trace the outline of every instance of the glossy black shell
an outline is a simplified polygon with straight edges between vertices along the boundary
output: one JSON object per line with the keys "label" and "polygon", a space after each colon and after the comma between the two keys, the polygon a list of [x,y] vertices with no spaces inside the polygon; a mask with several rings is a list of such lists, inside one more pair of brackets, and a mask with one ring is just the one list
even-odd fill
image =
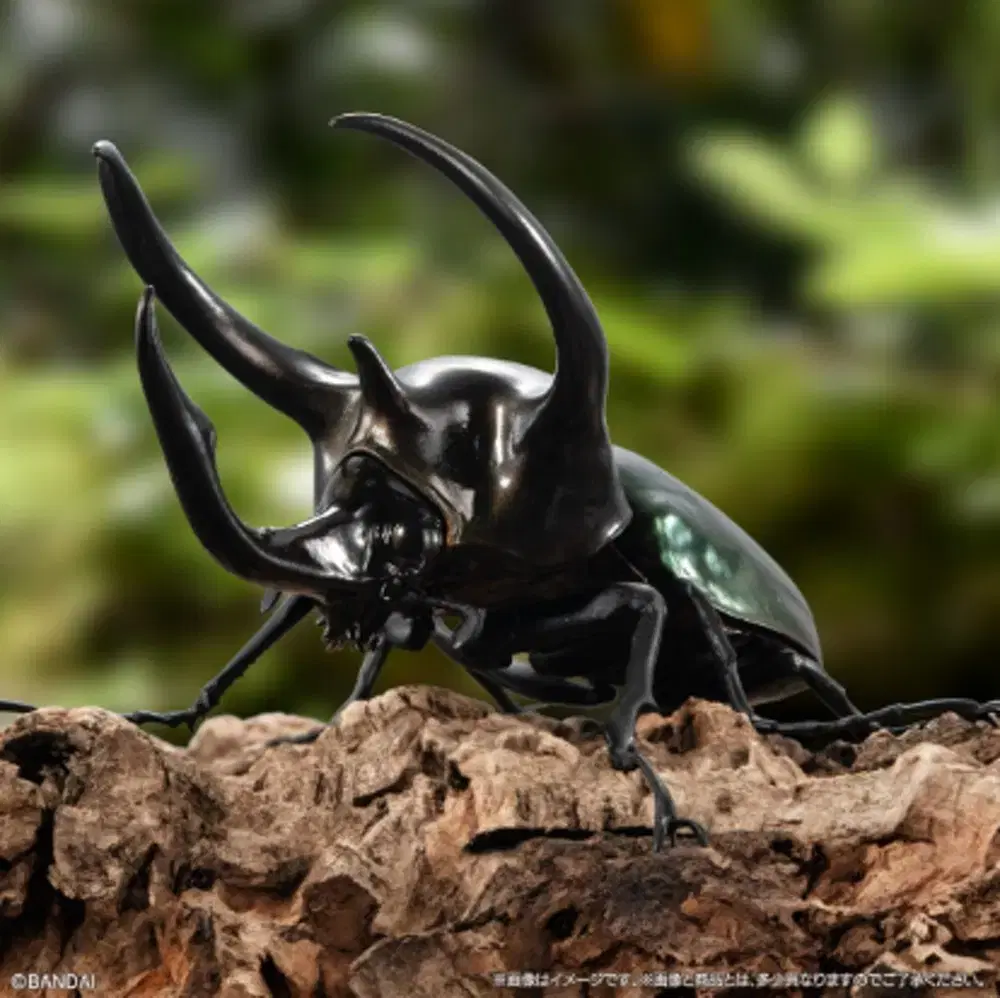
{"label": "glossy black shell", "polygon": [[822,662],[820,641],[813,617],[805,598],[785,571],[755,540],[704,497],[650,461],[621,447],[614,447],[616,465],[634,516],[624,535],[616,543],[658,589],[657,567],[667,572],[672,578],[695,586],[724,618],[771,633],[818,662]]}

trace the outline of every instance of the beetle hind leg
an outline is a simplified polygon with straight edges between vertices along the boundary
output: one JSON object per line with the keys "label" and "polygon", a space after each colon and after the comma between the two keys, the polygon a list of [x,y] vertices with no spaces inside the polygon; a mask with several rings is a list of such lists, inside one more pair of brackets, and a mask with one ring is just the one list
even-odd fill
{"label": "beetle hind leg", "polygon": [[719,677],[730,705],[748,718],[757,732],[766,733],[773,731],[777,722],[759,715],[751,704],[739,673],[739,659],[727,634],[722,620],[718,613],[705,597],[692,585],[687,585],[686,590],[700,621],[703,633],[710,646]]}
{"label": "beetle hind leg", "polygon": [[845,688],[824,670],[819,663],[795,652],[786,652],[786,658],[794,675],[800,677],[812,691],[836,717],[861,716],[861,712],[853,703],[848,696]]}

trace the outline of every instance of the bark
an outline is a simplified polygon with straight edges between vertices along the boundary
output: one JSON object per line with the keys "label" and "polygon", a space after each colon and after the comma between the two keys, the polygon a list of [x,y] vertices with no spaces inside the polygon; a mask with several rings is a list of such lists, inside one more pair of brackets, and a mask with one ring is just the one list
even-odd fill
{"label": "bark", "polygon": [[[670,717],[642,717],[640,745],[666,779],[682,812],[710,828],[711,848],[682,844],[655,855],[650,848],[651,799],[640,774],[612,771],[601,734],[590,721],[504,716],[477,701],[434,688],[402,687],[351,709],[313,745],[264,748],[266,740],[313,723],[276,713],[244,721],[224,716],[207,721],[186,749],[175,748],[104,711],[49,709],[21,718],[0,733],[0,991],[15,973],[94,974],[100,995],[330,996],[356,998],[665,993],[666,976],[636,987],[643,974],[754,974],[892,972],[967,974],[993,989],[1000,948],[1000,730],[947,716],[900,737],[880,732],[856,747],[841,742],[816,753],[775,735],[763,739],[725,705],[693,701]],[[735,993],[736,977],[682,980],[688,994]],[[547,973],[520,990],[497,988],[493,973]],[[883,993],[871,979],[824,989],[824,995]],[[630,989],[584,982],[590,974],[630,973]],[[793,981],[771,978],[774,987],[756,993],[808,994]],[[885,994],[922,994],[891,986]]]}

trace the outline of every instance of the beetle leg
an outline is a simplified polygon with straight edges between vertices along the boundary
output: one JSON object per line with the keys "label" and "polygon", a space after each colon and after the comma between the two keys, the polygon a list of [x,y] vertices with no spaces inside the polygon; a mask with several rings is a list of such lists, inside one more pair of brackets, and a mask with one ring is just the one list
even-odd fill
{"label": "beetle leg", "polygon": [[173,727],[185,724],[193,731],[199,721],[220,702],[225,693],[249,668],[259,657],[306,617],[315,605],[311,597],[293,596],[284,603],[237,653],[218,675],[205,684],[194,704],[187,709],[163,713],[148,711],[136,711],[123,716],[134,724],[158,723]]}
{"label": "beetle leg", "polygon": [[486,690],[505,714],[519,715],[525,713],[525,709],[510,698],[505,691],[501,682],[487,671],[475,669],[474,667],[466,665],[466,669],[479,685]]}
{"label": "beetle leg", "polygon": [[635,757],[636,764],[641,770],[653,793],[654,803],[653,851],[661,851],[668,838],[672,847],[677,844],[678,832],[689,831],[700,845],[708,846],[709,842],[707,833],[703,826],[694,820],[677,817],[676,806],[668,789],[656,771],[645,757],[636,752]]}
{"label": "beetle leg", "polygon": [[[452,630],[439,617],[435,616],[433,623],[434,629],[431,640],[435,646],[472,675],[476,682],[488,692],[503,712],[516,715],[524,712],[523,708],[514,702],[506,693],[494,670],[485,663],[477,664],[475,656],[466,650],[462,634],[464,625]],[[475,619],[480,630],[485,617],[480,616]]]}
{"label": "beetle leg", "polygon": [[[285,603],[256,633],[221,671],[203,687],[195,703],[186,709],[166,712],[140,710],[120,715],[135,725],[156,723],[175,728],[186,724],[193,731],[199,721],[220,702],[225,693],[248,669],[259,657],[285,635],[309,613],[315,603],[308,597],[294,596]],[[19,701],[0,701],[0,713],[29,713],[39,708]]]}
{"label": "beetle leg", "polygon": [[[575,611],[527,621],[508,638],[517,650],[573,635],[584,635],[626,606],[639,612],[640,619],[633,635],[623,694],[613,709],[605,730],[612,767],[620,771],[640,769],[650,788],[654,801],[653,847],[659,852],[667,839],[674,845],[680,832],[687,831],[702,845],[708,845],[707,831],[692,819],[679,817],[671,795],[651,764],[635,746],[635,726],[638,715],[644,707],[657,707],[651,690],[667,608],[662,595],[649,585],[637,583],[617,583],[600,593],[583,607]],[[536,692],[545,684],[546,695],[573,696],[572,704],[581,702],[575,697],[584,696],[588,704],[606,702],[609,684],[596,684],[591,691],[580,684],[550,679],[512,666],[507,669],[490,672],[490,678],[509,687],[529,681]],[[435,643],[467,668],[471,660],[466,651],[456,648],[449,629],[437,621]],[[526,692],[527,687],[523,686],[517,692]]]}
{"label": "beetle leg", "polygon": [[449,628],[440,616],[434,615],[431,641],[453,660],[466,667],[494,670],[505,668],[509,663],[513,653],[510,649],[509,635],[502,635],[494,629],[484,634],[488,624],[494,621],[493,615],[474,608],[461,607],[456,609],[465,618],[457,628]]}
{"label": "beetle leg", "polygon": [[861,712],[849,698],[844,687],[831,676],[814,660],[794,652],[787,652],[786,654],[795,675],[799,676],[836,717],[860,716]]}
{"label": "beetle leg", "polygon": [[[567,679],[548,677],[537,673],[531,666],[521,662],[513,662],[503,670],[488,673],[489,678],[496,684],[542,704],[555,704],[577,706],[597,706],[615,699],[616,691],[611,684],[586,684]],[[467,667],[484,687],[482,670]],[[518,708],[514,711],[520,713],[522,709]]]}
{"label": "beetle leg", "polygon": [[946,713],[954,713],[967,720],[976,721],[988,719],[990,714],[1000,711],[1000,700],[981,702],[966,698],[941,698],[924,701],[893,704],[867,712],[827,721],[776,722],[774,730],[778,733],[794,737],[807,737],[866,736],[879,727],[885,726],[891,729],[905,729]]}
{"label": "beetle leg", "polygon": [[[499,653],[495,641],[481,642],[484,649],[489,648],[489,657],[477,655],[462,634],[467,630],[465,624],[454,630],[448,628],[440,618],[435,618],[432,642],[454,661],[465,668],[482,687],[486,689],[505,713],[519,714],[525,711],[507,696],[505,689],[530,698],[540,703],[585,706],[594,706],[614,699],[615,689],[609,684],[587,686],[576,682],[541,675],[523,663],[511,662],[512,652]],[[476,618],[477,638],[485,623],[485,614]],[[505,660],[510,664],[503,666],[498,663]]]}
{"label": "beetle leg", "polygon": [[2,700],[0,703],[0,713],[8,713],[25,714],[40,709],[38,706],[29,704],[21,701],[9,700]]}
{"label": "beetle leg", "polygon": [[[599,593],[583,606],[570,611],[520,620],[515,626],[505,629],[500,621],[495,630],[505,634],[503,652],[536,651],[546,646],[557,646],[575,638],[585,639],[623,608],[639,612],[639,620],[633,632],[623,691],[609,717],[605,731],[612,766],[619,771],[641,769],[654,796],[656,820],[654,831],[654,847],[659,848],[666,836],[674,840],[678,831],[689,829],[699,841],[707,842],[707,836],[700,824],[678,817],[672,799],[646,759],[640,755],[635,744],[635,726],[638,715],[645,707],[656,708],[652,687],[667,608],[662,595],[649,584],[623,582],[614,584]],[[499,671],[492,677],[503,682],[504,672]],[[508,683],[517,673],[506,676]],[[560,687],[560,692],[567,693],[568,687]]]}
{"label": "beetle leg", "polygon": [[583,706],[595,706],[614,700],[616,693],[614,686],[607,683],[599,684],[588,679],[586,683],[539,674],[531,665],[523,662],[512,662],[508,667],[494,675],[497,681],[512,691],[544,703]]}
{"label": "beetle leg", "polygon": [[667,607],[662,595],[649,584],[627,582],[615,584],[595,599],[579,616],[581,620],[587,618],[589,609],[595,620],[604,619],[621,606],[626,606],[638,612],[640,617],[633,634],[629,659],[626,670],[624,691],[609,716],[605,730],[612,767],[620,771],[629,771],[638,768],[643,772],[654,798],[654,850],[661,849],[665,836],[674,844],[678,832],[684,829],[690,830],[701,844],[708,845],[706,829],[693,820],[679,817],[671,796],[651,765],[639,752],[635,743],[635,729],[638,716],[644,707],[657,707],[652,690]]}
{"label": "beetle leg", "polygon": [[757,731],[771,731],[775,722],[756,713],[750,702],[742,683],[738,667],[738,658],[726,633],[722,620],[714,608],[693,585],[687,585],[686,590],[699,617],[705,636],[710,643],[720,676],[730,703],[733,708],[747,716]]}
{"label": "beetle leg", "polygon": [[[432,643],[452,660],[463,667],[491,696],[504,713],[513,714],[523,713],[523,709],[507,696],[498,677],[499,670],[496,655],[492,653],[489,660],[478,658],[469,646],[470,640],[467,636],[473,629],[479,634],[485,621],[485,614],[476,614],[454,629],[448,627],[440,617],[435,616],[433,622]],[[510,654],[499,656],[499,661],[510,660]],[[476,636],[472,636],[471,641],[474,647]]]}
{"label": "beetle leg", "polygon": [[298,735],[280,737],[267,742],[267,748],[282,744],[309,744],[315,741],[326,728],[336,725],[346,708],[357,701],[369,699],[378,676],[387,659],[392,646],[385,633],[379,635],[374,646],[366,652],[353,689],[350,695],[338,709],[326,725],[319,725],[313,729]]}

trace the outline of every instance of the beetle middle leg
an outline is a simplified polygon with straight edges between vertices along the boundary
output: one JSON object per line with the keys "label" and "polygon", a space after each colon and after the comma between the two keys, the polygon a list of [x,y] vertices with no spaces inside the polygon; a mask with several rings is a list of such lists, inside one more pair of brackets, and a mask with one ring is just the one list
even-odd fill
{"label": "beetle middle leg", "polygon": [[490,694],[505,713],[520,714],[525,710],[507,696],[506,689],[540,703],[579,706],[595,706],[614,699],[615,693],[614,687],[606,683],[584,684],[540,674],[526,664],[511,661],[514,652],[508,651],[498,655],[496,639],[487,638],[486,642],[470,644],[462,640],[459,631],[452,631],[440,620],[436,620],[433,643],[454,661],[463,666],[484,689]]}
{"label": "beetle middle leg", "polygon": [[329,722],[297,735],[278,737],[267,742],[268,747],[284,744],[312,744],[327,727],[336,725],[346,708],[359,700],[366,700],[370,698],[375,683],[387,659],[392,646],[387,635],[383,632],[378,637],[374,645],[366,653],[356,679],[352,692],[331,718]]}
{"label": "beetle middle leg", "polygon": [[[663,596],[651,586],[640,583],[616,583],[602,595],[620,601],[640,614],[633,635],[629,658],[626,668],[624,691],[607,721],[606,734],[612,766],[623,772],[639,767],[650,785],[654,798],[654,850],[661,849],[666,838],[675,843],[678,832],[688,829],[703,846],[708,844],[707,831],[695,820],[678,817],[672,797],[649,763],[639,752],[635,744],[635,729],[638,716],[643,708],[657,706],[653,694],[653,682],[667,609]],[[601,596],[590,605],[597,611]]]}
{"label": "beetle middle leg", "polygon": [[604,632],[611,618],[623,610],[635,611],[639,618],[632,630],[622,692],[606,723],[605,732],[612,767],[620,771],[642,770],[654,797],[653,849],[660,850],[667,839],[674,844],[680,832],[689,831],[700,844],[708,844],[707,832],[698,822],[679,816],[671,796],[651,765],[640,753],[635,743],[635,729],[638,716],[643,709],[657,707],[653,694],[653,683],[667,608],[664,598],[656,589],[646,583],[618,582],[607,587],[582,606],[564,611],[520,618],[510,634],[511,647],[519,651],[540,651],[546,648],[559,649],[575,641]]}
{"label": "beetle middle leg", "polygon": [[509,666],[493,676],[497,682],[514,692],[544,704],[557,704],[573,706],[596,706],[613,701],[617,693],[613,685],[587,680],[586,684],[572,680],[553,677],[538,673],[533,666],[523,662],[512,662]]}
{"label": "beetle middle leg", "polygon": [[[777,730],[778,721],[757,715],[747,696],[739,671],[739,661],[719,614],[704,596],[693,586],[688,586],[687,590],[711,647],[719,669],[719,674],[731,704],[734,708],[747,715],[758,732],[769,733]],[[788,674],[800,678],[836,717],[859,716],[861,713],[848,697],[846,690],[817,663],[807,657],[783,648],[775,649],[774,654],[779,656]]]}

